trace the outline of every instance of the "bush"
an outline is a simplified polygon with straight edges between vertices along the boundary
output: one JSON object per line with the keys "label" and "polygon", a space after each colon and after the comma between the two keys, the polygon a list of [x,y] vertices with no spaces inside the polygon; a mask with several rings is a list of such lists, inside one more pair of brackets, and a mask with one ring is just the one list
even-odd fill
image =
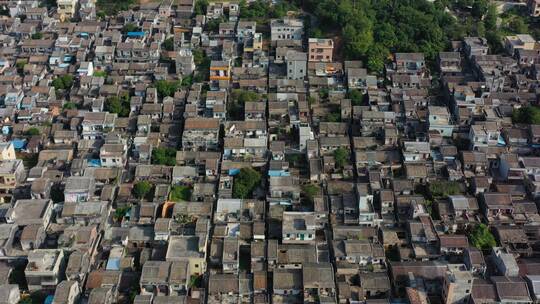
{"label": "bush", "polygon": [[496,246],[496,241],[494,237],[485,224],[479,224],[473,229],[469,235],[469,240],[473,246],[477,248],[482,250],[489,249]]}
{"label": "bush", "polygon": [[190,187],[181,185],[173,185],[171,189],[170,196],[169,194],[169,199],[173,201],[189,201],[191,197],[191,193],[192,191]]}
{"label": "bush", "polygon": [[239,198],[243,199],[252,197],[253,190],[259,185],[261,178],[261,174],[257,171],[250,167],[242,168],[239,173],[235,176],[233,186],[233,194],[232,192],[234,198]]}
{"label": "bush", "polygon": [[140,181],[135,184],[133,188],[133,194],[136,198],[141,199],[147,197],[150,193],[152,189],[152,185],[150,182],[146,181]]}
{"label": "bush", "polygon": [[176,165],[176,151],[174,148],[164,147],[158,147],[153,149],[152,154],[152,164],[163,165],[172,166]]}

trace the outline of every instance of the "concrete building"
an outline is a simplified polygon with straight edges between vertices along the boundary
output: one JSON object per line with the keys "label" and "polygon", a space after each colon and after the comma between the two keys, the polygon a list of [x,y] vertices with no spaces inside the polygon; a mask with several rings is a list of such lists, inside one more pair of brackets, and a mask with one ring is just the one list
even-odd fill
{"label": "concrete building", "polygon": [[304,32],[303,22],[299,19],[287,18],[282,19],[275,19],[271,20],[271,25],[270,23],[271,31],[271,41],[284,40],[301,40]]}
{"label": "concrete building", "polygon": [[540,0],[528,0],[527,5],[529,12],[530,15],[534,17],[539,17],[540,15]]}
{"label": "concrete building", "polygon": [[467,270],[465,264],[449,264],[447,270],[443,279],[443,295],[444,303],[449,304],[468,303],[472,289],[473,276],[471,272]]}
{"label": "concrete building", "polygon": [[76,13],[78,4],[78,0],[58,0],[57,3],[57,11],[60,16],[61,19],[68,20],[76,16]]}
{"label": "concrete building", "polygon": [[327,39],[309,38],[308,44],[309,44],[308,48],[309,52],[309,62],[333,62],[333,51],[334,45],[332,39]]}
{"label": "concrete building", "polygon": [[307,74],[307,54],[304,52],[300,52],[293,50],[289,50],[286,55],[287,73],[287,78],[294,80],[299,80],[297,79],[303,80]]}
{"label": "concrete building", "polygon": [[64,251],[57,249],[37,249],[30,252],[28,256],[28,263],[25,269],[25,274],[28,285],[28,289],[31,291],[42,289],[51,290],[55,290],[60,281],[61,277],[63,276],[64,266]]}
{"label": "concrete building", "polygon": [[535,49],[536,45],[536,41],[531,35],[527,34],[517,34],[519,35],[506,36],[504,39],[504,44],[506,49],[509,54],[513,56],[517,50],[521,49],[526,50],[531,50]]}

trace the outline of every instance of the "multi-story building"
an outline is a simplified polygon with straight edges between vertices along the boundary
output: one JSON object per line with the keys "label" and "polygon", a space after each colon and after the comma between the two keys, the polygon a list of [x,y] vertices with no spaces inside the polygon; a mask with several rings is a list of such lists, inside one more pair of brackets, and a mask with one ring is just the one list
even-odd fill
{"label": "multi-story building", "polygon": [[[0,192],[5,194],[10,193],[23,181],[24,177],[24,168],[23,161],[18,159],[14,159],[12,160],[8,160],[0,161]],[[6,152],[6,157],[9,153],[11,152]]]}
{"label": "multi-story building", "polygon": [[311,62],[333,62],[333,52],[334,44],[332,39],[327,39],[309,38],[308,43],[309,56],[308,59]]}
{"label": "multi-story building", "polygon": [[110,132],[114,130],[115,121],[118,115],[114,113],[102,112],[87,112],[84,116],[82,124],[82,137],[85,139],[99,139],[104,138],[105,134]]}
{"label": "multi-story building", "polygon": [[307,54],[304,52],[300,52],[293,50],[291,50],[286,53],[287,77],[289,79],[296,80],[300,79],[302,80],[306,77],[307,73]]}
{"label": "multi-story building", "polygon": [[57,249],[37,249],[30,252],[28,256],[28,263],[25,269],[25,275],[29,290],[33,291],[42,289],[49,290],[55,290],[57,286],[60,282],[63,275],[65,263],[64,258],[64,251]]}
{"label": "multi-story building", "polygon": [[534,17],[539,17],[540,15],[540,0],[528,0],[527,5],[530,15]]}
{"label": "multi-story building", "polygon": [[270,23],[271,31],[271,41],[284,40],[301,40],[304,32],[304,27],[302,21],[298,19],[288,18],[282,19],[275,19],[271,20],[271,25]]}
{"label": "multi-story building", "polygon": [[61,18],[65,20],[69,20],[71,18],[75,17],[78,7],[78,0],[58,0],[57,3],[57,11]]}
{"label": "multi-story building", "polygon": [[446,304],[465,303],[469,302],[469,300],[473,287],[473,276],[471,272],[467,270],[465,264],[449,264],[443,280],[443,298]]}
{"label": "multi-story building", "polygon": [[188,118],[185,122],[184,130],[182,138],[182,146],[184,150],[191,151],[201,151],[216,150],[219,142],[219,132],[220,126],[219,119],[209,118]]}

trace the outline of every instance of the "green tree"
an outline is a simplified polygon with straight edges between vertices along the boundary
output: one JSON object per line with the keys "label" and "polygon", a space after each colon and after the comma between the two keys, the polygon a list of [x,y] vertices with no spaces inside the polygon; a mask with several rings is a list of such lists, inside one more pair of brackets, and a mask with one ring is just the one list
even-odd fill
{"label": "green tree", "polygon": [[136,198],[140,199],[144,198],[148,195],[149,195],[152,189],[152,185],[150,182],[146,181],[140,181],[136,183],[135,184],[133,188],[133,194]]}
{"label": "green tree", "polygon": [[348,96],[351,100],[352,105],[357,106],[362,105],[364,97],[364,96],[361,91],[360,91],[356,89],[351,89],[353,90],[350,90]]}
{"label": "green tree", "polygon": [[161,98],[169,96],[171,97],[175,95],[173,94],[178,90],[181,85],[181,83],[177,81],[158,80],[155,85],[159,96]]}
{"label": "green tree", "polygon": [[450,195],[456,195],[461,193],[460,183],[453,181],[434,181],[429,184],[429,191],[432,197],[435,198],[446,197]]}
{"label": "green tree", "polygon": [[157,147],[152,150],[152,156],[151,158],[152,164],[163,165],[172,166],[176,165],[176,151],[174,148],[166,147]]}
{"label": "green tree", "polygon": [[29,136],[41,135],[40,134],[40,130],[34,127],[31,127],[33,128],[29,128],[26,132],[26,135]]}
{"label": "green tree", "polygon": [[170,200],[175,201],[189,201],[191,197],[191,191],[192,193],[191,187],[182,185],[173,185],[171,188],[170,194],[169,196]]}
{"label": "green tree", "polygon": [[240,89],[236,89],[231,92],[230,102],[227,103],[227,112],[230,119],[235,120],[244,120],[244,106],[246,102],[255,102],[260,99],[260,95],[254,92]]}
{"label": "green tree", "polygon": [[207,0],[197,0],[194,7],[194,14],[197,15],[205,15],[206,13],[207,8],[208,4],[209,4]]}
{"label": "green tree", "polygon": [[32,33],[31,39],[36,40],[42,39],[43,38],[43,34],[41,32],[37,32],[33,34]]}
{"label": "green tree", "polygon": [[252,197],[252,193],[259,184],[261,180],[261,174],[254,169],[250,167],[246,167],[241,169],[239,173],[234,177],[233,188],[232,193],[234,198],[241,198],[243,199]]}
{"label": "green tree", "polygon": [[113,218],[116,222],[120,222],[128,213],[131,209],[131,207],[127,206],[123,207],[116,208],[113,214]]}
{"label": "green tree", "polygon": [[94,71],[93,76],[96,77],[101,77],[106,78],[108,76],[107,71],[103,70],[96,70],[98,71]]}
{"label": "green tree", "polygon": [[338,168],[342,168],[348,163],[349,159],[349,151],[346,149],[341,147],[337,149],[335,149],[333,154],[335,161],[336,165]]}
{"label": "green tree", "polygon": [[333,112],[326,115],[325,120],[328,122],[340,122],[341,120],[341,114],[336,112]]}
{"label": "green tree", "polygon": [[192,85],[193,81],[193,76],[191,75],[187,75],[189,76],[184,77],[181,82],[181,86],[184,87],[190,87]]}
{"label": "green tree", "polygon": [[482,18],[486,13],[488,9],[488,1],[486,0],[475,0],[472,6],[471,15],[476,18]]}
{"label": "green tree", "polygon": [[120,117],[129,117],[129,115],[131,111],[130,104],[129,95],[125,94],[119,97],[117,96],[108,97],[105,103],[105,110],[111,113],[116,113]]}
{"label": "green tree", "polygon": [[135,32],[139,30],[139,28],[137,24],[132,23],[128,23],[123,26],[122,31],[123,34],[127,34],[129,32]]}
{"label": "green tree", "polygon": [[496,30],[497,26],[497,20],[498,16],[497,9],[494,4],[490,4],[487,9],[486,16],[485,14],[484,20],[485,28],[488,30]]}
{"label": "green tree", "polygon": [[69,90],[73,86],[74,78],[72,75],[68,74],[64,74],[64,75],[58,77],[53,80],[52,83],[53,87],[57,90]]}
{"label": "green tree", "polygon": [[518,109],[514,110],[512,116],[512,120],[514,123],[531,124],[540,124],[540,108],[536,106],[526,106]]}
{"label": "green tree", "polygon": [[117,15],[119,11],[124,11],[129,10],[131,6],[135,4],[136,0],[113,0],[115,1],[107,0],[97,0],[96,5],[97,16],[98,15],[103,18],[107,15]]}
{"label": "green tree", "polygon": [[61,107],[64,109],[77,109],[77,104],[73,102],[67,102]]}
{"label": "green tree", "polygon": [[302,187],[302,192],[303,194],[311,204],[314,202],[314,197],[318,195],[320,192],[320,187],[316,185],[312,184],[307,184]]}
{"label": "green tree", "polygon": [[494,237],[485,224],[479,224],[473,229],[469,235],[469,240],[473,246],[479,249],[484,250],[490,249],[496,246],[496,241]]}
{"label": "green tree", "polygon": [[162,49],[166,50],[167,51],[173,51],[174,49],[174,37],[170,37],[165,40],[164,41],[161,45]]}
{"label": "green tree", "polygon": [[521,17],[514,17],[509,23],[509,27],[512,32],[518,34],[524,34],[528,33],[528,26],[525,22]]}

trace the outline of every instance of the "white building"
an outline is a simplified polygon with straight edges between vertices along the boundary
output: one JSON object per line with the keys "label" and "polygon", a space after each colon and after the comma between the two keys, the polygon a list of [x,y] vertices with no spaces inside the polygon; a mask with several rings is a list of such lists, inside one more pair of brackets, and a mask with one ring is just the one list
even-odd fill
{"label": "white building", "polygon": [[298,80],[303,80],[307,74],[307,54],[304,52],[300,52],[293,50],[289,50],[286,54],[287,74],[287,79]]}
{"label": "white building", "polygon": [[271,41],[282,40],[301,40],[304,32],[303,27],[303,23],[300,19],[286,18],[282,19],[275,19],[271,20]]}

